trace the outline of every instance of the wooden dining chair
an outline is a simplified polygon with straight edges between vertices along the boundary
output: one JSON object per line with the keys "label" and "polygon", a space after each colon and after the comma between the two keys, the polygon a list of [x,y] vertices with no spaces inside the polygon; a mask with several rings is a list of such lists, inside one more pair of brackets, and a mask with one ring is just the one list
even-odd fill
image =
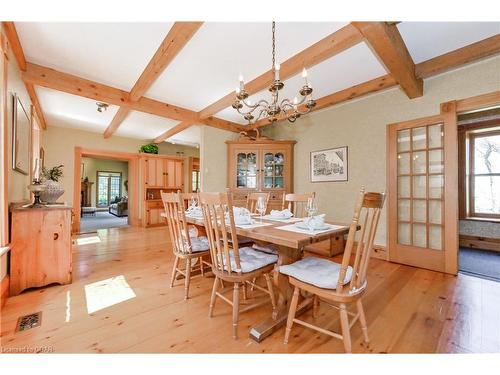
{"label": "wooden dining chair", "polygon": [[[171,278],[170,287],[173,287],[176,279],[179,274],[185,277],[185,299],[189,299],[189,289],[191,276],[191,272],[198,269],[203,277],[204,276],[205,266],[211,267],[211,264],[202,258],[209,255],[209,245],[207,237],[200,237],[193,235],[193,231],[188,226],[185,216],[184,202],[180,194],[176,193],[167,193],[161,192],[161,196],[165,210],[166,218],[174,255],[175,256]],[[182,259],[185,263],[184,269],[179,268],[179,261]],[[192,267],[192,259],[198,259],[198,266]]]}
{"label": "wooden dining chair", "polygon": [[[232,306],[233,338],[237,338],[237,330],[239,314],[264,304],[270,301],[274,311],[276,305],[274,292],[270,274],[273,270],[278,258],[276,255],[259,252],[249,247],[239,247],[237,242],[231,243],[228,238],[236,238],[236,232],[231,195],[228,191],[227,193],[199,193],[199,200],[203,211],[205,227],[210,246],[210,251],[212,262],[212,271],[215,276],[210,302],[209,316],[212,317],[216,299],[219,298]],[[255,298],[255,301],[245,299],[240,302],[240,286],[252,283],[253,278],[264,277],[266,282],[267,288],[257,285],[253,286],[266,294],[262,298]],[[232,289],[233,293],[232,301],[223,294]],[[219,290],[222,281],[233,285]],[[240,310],[240,303],[247,305]]]}
{"label": "wooden dining chair", "polygon": [[257,212],[256,208],[258,199],[260,198],[264,199],[265,205],[265,212],[267,212],[267,208],[270,197],[270,193],[266,192],[252,192],[248,194],[247,199],[246,208],[252,213],[257,213]]}
{"label": "wooden dining chair", "polygon": [[285,194],[283,195],[282,210],[287,208],[293,213],[295,217],[306,217],[306,212],[305,208],[309,198],[315,198],[315,191],[310,193],[298,194],[293,193]]}
{"label": "wooden dining chair", "polygon": [[[367,284],[366,275],[380,215],[385,199],[385,193],[364,192],[361,188],[356,204],[347,239],[345,250],[341,264],[317,257],[306,257],[290,265],[281,266],[279,272],[289,276],[289,282],[294,286],[294,290],[287,321],[284,343],[288,343],[293,324],[297,323],[320,332],[342,340],[346,352],[351,352],[351,345],[350,328],[359,320],[363,332],[365,343],[369,342],[366,319],[361,299],[366,290]],[[301,290],[312,294],[313,314],[315,318],[321,300],[339,310],[340,314],[341,333],[333,332],[296,318],[295,316]],[[353,313],[347,310],[347,306],[355,304],[357,312]],[[355,245],[355,240],[359,223],[362,226]],[[349,266],[355,247],[353,265]],[[349,321],[349,316],[353,316],[353,320]]]}
{"label": "wooden dining chair", "polygon": [[197,200],[198,200],[198,193],[183,193],[180,191],[178,191],[183,202],[185,209],[186,209],[189,207],[191,199],[194,198]]}

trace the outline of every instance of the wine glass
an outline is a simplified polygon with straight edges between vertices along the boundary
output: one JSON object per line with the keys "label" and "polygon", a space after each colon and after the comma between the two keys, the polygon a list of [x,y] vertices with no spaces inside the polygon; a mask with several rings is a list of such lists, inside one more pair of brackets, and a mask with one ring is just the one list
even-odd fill
{"label": "wine glass", "polygon": [[197,204],[197,200],[195,196],[192,196],[190,199],[190,210],[194,209],[195,207],[196,209]]}
{"label": "wine glass", "polygon": [[317,205],[315,200],[313,197],[309,197],[305,208],[309,218],[311,218],[317,210]]}
{"label": "wine glass", "polygon": [[317,205],[315,200],[313,197],[309,197],[305,209],[308,214],[308,218],[306,221],[307,227],[309,228],[310,232],[313,232],[315,228],[315,223],[313,217],[314,213],[316,213],[317,209]]}
{"label": "wine glass", "polygon": [[262,223],[263,216],[266,210],[266,208],[265,201],[263,197],[258,197],[256,204],[256,209],[257,211],[260,215],[260,222]]}

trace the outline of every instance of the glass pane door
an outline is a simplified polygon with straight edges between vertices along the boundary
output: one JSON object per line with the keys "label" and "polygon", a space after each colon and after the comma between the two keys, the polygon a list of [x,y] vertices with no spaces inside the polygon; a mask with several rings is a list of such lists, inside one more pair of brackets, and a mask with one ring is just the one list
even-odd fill
{"label": "glass pane door", "polygon": [[442,218],[444,205],[443,198],[444,165],[443,150],[443,124],[434,124],[430,125],[398,130],[396,138],[397,142],[397,242],[402,245],[406,245],[426,249],[442,250],[443,228]]}
{"label": "glass pane door", "polygon": [[263,188],[268,189],[280,189],[284,188],[284,174],[285,160],[283,152],[264,152],[264,181]]}
{"label": "glass pane door", "polygon": [[117,172],[107,172],[97,171],[97,207],[107,207],[118,198],[121,198],[121,173]]}
{"label": "glass pane door", "polygon": [[254,152],[239,152],[237,155],[237,164],[236,168],[237,180],[237,188],[246,188],[255,189],[257,186],[257,154]]}

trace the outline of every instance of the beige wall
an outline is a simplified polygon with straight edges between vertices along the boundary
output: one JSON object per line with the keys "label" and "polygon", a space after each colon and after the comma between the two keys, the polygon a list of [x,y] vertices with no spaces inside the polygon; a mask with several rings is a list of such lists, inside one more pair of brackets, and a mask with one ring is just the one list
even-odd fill
{"label": "beige wall", "polygon": [[12,115],[13,105],[12,96],[15,92],[19,97],[21,102],[29,117],[31,118],[31,101],[21,78],[21,74],[14,56],[9,48],[7,91],[7,105],[8,121],[6,125],[8,129],[8,202],[17,202],[29,200],[30,196],[27,187],[30,183],[30,175],[25,175],[12,169]]}
{"label": "beige wall", "polygon": [[[64,164],[64,176],[60,181],[65,189],[65,192],[61,199],[71,205],[73,204],[74,153],[75,147],[80,147],[95,150],[104,150],[137,153],[141,145],[147,142],[143,140],[114,136],[105,140],[101,133],[95,133],[71,128],[54,126],[50,121],[48,128],[44,133],[42,141],[42,145],[45,149],[45,165],[51,167],[55,165]],[[181,145],[173,145],[164,143],[159,146],[159,154],[177,155],[176,152],[184,152],[184,156],[195,156],[199,155],[199,150],[195,148]]]}
{"label": "beige wall", "polygon": [[101,134],[89,132],[81,130],[54,126],[49,123],[47,130],[44,133],[42,144],[45,150],[45,166],[50,167],[61,164],[64,164],[64,175],[60,182],[66,191],[60,199],[73,206],[74,155],[75,147],[80,147],[95,150],[103,150],[136,153],[144,141],[136,139],[132,139],[114,136],[105,140]]}
{"label": "beige wall", "polygon": [[[426,80],[423,97],[410,100],[397,88],[354,101],[325,109],[305,116],[292,125],[285,123],[279,123],[266,129],[265,134],[276,139],[292,139],[298,141],[295,148],[294,187],[296,192],[316,191],[320,205],[329,218],[347,222],[351,220],[356,192],[363,186],[372,191],[381,191],[386,189],[385,171],[386,161],[386,128],[387,124],[438,114],[440,103],[482,94],[500,89],[500,56],[467,67]],[[309,155],[311,151],[336,147],[348,146],[349,170],[349,182],[311,183],[309,177]],[[386,220],[384,211],[375,242],[380,245],[386,245]],[[205,161],[211,163],[208,157]]]}
{"label": "beige wall", "polygon": [[108,159],[104,159],[84,157],[81,162],[84,164],[84,176],[82,177],[87,177],[89,181],[93,183],[91,187],[91,206],[96,207],[97,195],[97,171],[116,172],[120,172],[122,180],[122,196],[128,196],[128,193],[125,187],[125,183],[128,179],[128,162]]}
{"label": "beige wall", "polygon": [[205,192],[214,191],[223,191],[227,186],[227,146],[224,141],[237,138],[239,136],[235,133],[207,126],[201,127],[200,161],[201,175],[201,190]]}

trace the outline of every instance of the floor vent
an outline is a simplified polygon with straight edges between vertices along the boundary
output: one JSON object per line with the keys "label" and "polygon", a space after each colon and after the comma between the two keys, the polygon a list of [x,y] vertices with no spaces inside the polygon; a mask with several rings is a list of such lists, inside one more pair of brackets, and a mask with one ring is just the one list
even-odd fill
{"label": "floor vent", "polygon": [[33,328],[39,327],[41,324],[42,312],[39,312],[27,315],[18,318],[16,332],[26,331],[27,330]]}

